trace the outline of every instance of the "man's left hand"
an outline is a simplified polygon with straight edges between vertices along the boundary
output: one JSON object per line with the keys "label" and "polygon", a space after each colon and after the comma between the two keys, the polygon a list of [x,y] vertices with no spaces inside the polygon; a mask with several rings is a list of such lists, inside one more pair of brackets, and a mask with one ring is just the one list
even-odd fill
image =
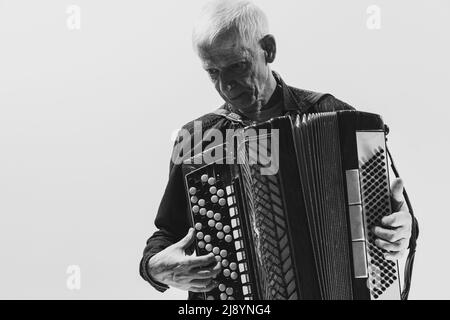
{"label": "man's left hand", "polygon": [[401,179],[397,178],[391,183],[391,194],[392,214],[384,217],[381,220],[381,225],[373,227],[373,233],[378,237],[375,241],[376,246],[387,251],[384,255],[387,260],[396,260],[402,258],[405,254],[409,245],[411,235],[412,223],[412,217],[405,205],[403,199],[403,183]]}

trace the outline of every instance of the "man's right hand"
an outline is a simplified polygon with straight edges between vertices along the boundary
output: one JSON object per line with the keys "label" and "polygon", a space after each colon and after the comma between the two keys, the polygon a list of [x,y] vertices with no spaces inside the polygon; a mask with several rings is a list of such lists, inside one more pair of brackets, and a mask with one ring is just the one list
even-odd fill
{"label": "man's right hand", "polygon": [[198,257],[191,255],[187,255],[185,251],[191,245],[195,238],[194,229],[190,228],[186,236],[178,242],[170,246],[153,256],[148,263],[148,270],[150,275],[157,281],[182,290],[186,290],[194,292],[206,292],[211,290],[218,285],[214,279],[221,272],[221,263],[216,261],[213,253],[207,255]]}

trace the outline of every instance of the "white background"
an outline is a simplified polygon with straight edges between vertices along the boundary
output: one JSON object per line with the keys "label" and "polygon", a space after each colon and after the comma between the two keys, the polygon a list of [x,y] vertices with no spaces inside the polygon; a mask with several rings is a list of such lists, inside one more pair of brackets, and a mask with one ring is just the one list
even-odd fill
{"label": "white background", "polygon": [[[194,19],[204,1],[123,1],[0,0],[0,298],[122,299],[185,299],[186,293],[172,289],[161,295],[139,277],[138,265],[146,240],[154,230],[153,222],[167,179],[173,131],[185,123],[219,106],[221,101],[191,49],[190,35]],[[265,10],[278,43],[278,56],[273,66],[288,84],[301,88],[330,93],[359,109],[382,114],[391,131],[389,143],[414,205],[421,229],[410,299],[449,298],[450,279],[446,275],[450,259],[448,255],[450,215],[448,211],[449,151],[449,90],[450,70],[449,57],[450,3],[445,0],[410,1],[402,0],[305,1],[291,0],[273,1],[254,1]],[[79,265],[81,269],[81,290],[69,290],[66,285],[68,265]],[[368,5],[378,5],[381,10],[381,30],[371,30],[366,27]],[[67,26],[67,7],[72,4],[81,7],[81,30],[70,30]]]}

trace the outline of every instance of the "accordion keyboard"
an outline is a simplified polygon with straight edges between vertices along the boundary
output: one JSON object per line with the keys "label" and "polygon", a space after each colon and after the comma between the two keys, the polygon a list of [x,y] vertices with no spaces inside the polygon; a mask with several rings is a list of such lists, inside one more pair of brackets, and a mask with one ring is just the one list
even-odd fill
{"label": "accordion keyboard", "polygon": [[186,181],[196,239],[196,252],[199,256],[213,253],[217,261],[221,263],[223,269],[216,279],[219,283],[218,287],[205,294],[205,298],[209,300],[252,300],[254,289],[252,285],[244,239],[242,232],[242,218],[236,202],[235,188],[232,182],[230,172],[225,170],[216,170],[214,165],[206,166],[186,175]]}

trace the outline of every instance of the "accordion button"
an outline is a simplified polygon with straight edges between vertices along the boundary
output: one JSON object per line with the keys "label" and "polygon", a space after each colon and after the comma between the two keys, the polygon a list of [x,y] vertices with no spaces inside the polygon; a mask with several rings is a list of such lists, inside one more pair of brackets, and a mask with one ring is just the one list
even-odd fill
{"label": "accordion button", "polygon": [[214,247],[212,251],[215,255],[218,255],[220,251],[221,250],[217,247]]}
{"label": "accordion button", "polygon": [[191,195],[195,195],[197,191],[198,190],[194,187],[192,187],[189,189],[189,192]]}
{"label": "accordion button", "polygon": [[230,297],[229,295],[228,300],[235,300],[235,298],[231,296]]}
{"label": "accordion button", "polygon": [[225,284],[221,283],[218,287],[221,292],[223,292],[227,289],[226,288]]}
{"label": "accordion button", "polygon": [[217,238],[220,240],[222,240],[224,237],[225,236],[223,232],[219,231],[217,234]]}
{"label": "accordion button", "polygon": [[224,267],[228,267],[229,263],[228,260],[224,259],[222,261],[222,266]]}
{"label": "accordion button", "polygon": [[221,293],[220,296],[221,301],[222,300],[226,300],[228,296],[227,295],[226,293]]}
{"label": "accordion button", "polygon": [[221,214],[219,213],[215,213],[214,215],[214,219],[217,221],[219,221],[221,218]]}
{"label": "accordion button", "polygon": [[203,241],[199,241],[198,246],[198,247],[202,249],[205,248],[205,242]]}
{"label": "accordion button", "polygon": [[209,235],[205,235],[204,237],[204,241],[208,243],[211,241],[211,236]]}
{"label": "accordion button", "polygon": [[237,264],[235,262],[231,262],[233,263],[230,263],[230,269],[234,271],[235,270],[237,269]]}
{"label": "accordion button", "polygon": [[215,221],[211,219],[211,220],[208,221],[208,227],[209,225],[212,229],[215,225]]}
{"label": "accordion button", "polygon": [[223,226],[222,223],[218,222],[217,222],[215,226],[217,230],[221,230]]}
{"label": "accordion button", "polygon": [[213,296],[212,295],[208,295],[207,298],[207,300],[215,300]]}
{"label": "accordion button", "polygon": [[217,190],[218,189],[214,186],[212,186],[211,188],[210,186],[209,192],[212,194],[216,194]]}
{"label": "accordion button", "polygon": [[208,180],[208,175],[207,174],[203,174],[201,177],[201,181],[203,182],[207,182]]}
{"label": "accordion button", "polygon": [[232,236],[230,235],[226,235],[225,237],[225,241],[228,242],[228,243],[232,241]]}
{"label": "accordion button", "polygon": [[213,218],[214,214],[215,213],[211,210],[208,210],[206,215],[207,215],[208,218]]}
{"label": "accordion button", "polygon": [[223,230],[225,233],[229,233],[231,231],[231,227],[229,225],[225,225],[223,228]]}
{"label": "accordion button", "polygon": [[226,289],[226,294],[231,295],[233,294],[233,288],[229,287],[227,288]]}
{"label": "accordion button", "polygon": [[200,209],[199,206],[196,205],[192,207],[192,211],[195,213],[198,213]]}
{"label": "accordion button", "polygon": [[225,277],[229,277],[231,273],[229,269],[225,269],[223,272],[223,274]]}
{"label": "accordion button", "polygon": [[196,223],[195,226],[196,231],[197,230],[201,230],[202,228],[202,224],[200,223]]}
{"label": "accordion button", "polygon": [[197,239],[202,240],[204,236],[205,235],[201,232],[198,232],[196,236],[197,236]]}
{"label": "accordion button", "polygon": [[215,184],[216,180],[216,179],[212,177],[208,179],[208,184],[212,185]]}
{"label": "accordion button", "polygon": [[220,254],[223,258],[227,257],[228,253],[227,250],[222,250],[221,249]]}
{"label": "accordion button", "polygon": [[219,205],[221,206],[225,206],[226,204],[226,200],[224,198],[220,198],[222,199],[219,199]]}
{"label": "accordion button", "polygon": [[199,212],[202,216],[206,215],[206,211],[207,212],[205,208],[201,208],[199,211]]}
{"label": "accordion button", "polygon": [[232,272],[230,276],[231,278],[231,279],[235,280],[239,277],[238,276],[237,272]]}
{"label": "accordion button", "polygon": [[217,203],[218,201],[218,197],[215,195],[214,194],[211,198],[211,202],[213,203]]}
{"label": "accordion button", "polygon": [[196,202],[197,204],[198,198],[196,196],[192,196],[190,199],[191,202],[195,204]]}
{"label": "accordion button", "polygon": [[219,256],[221,255],[217,255],[216,257],[215,255],[215,259],[217,262],[221,262],[222,261],[222,257]]}
{"label": "accordion button", "polygon": [[205,200],[204,199],[200,199],[199,201],[198,199],[198,205],[201,206],[205,206]]}
{"label": "accordion button", "polygon": [[225,193],[223,189],[219,189],[217,192],[217,194],[219,197],[223,197],[225,194]]}
{"label": "accordion button", "polygon": [[206,244],[205,248],[208,252],[212,251],[212,247],[213,248],[211,244],[209,243],[207,244]]}

